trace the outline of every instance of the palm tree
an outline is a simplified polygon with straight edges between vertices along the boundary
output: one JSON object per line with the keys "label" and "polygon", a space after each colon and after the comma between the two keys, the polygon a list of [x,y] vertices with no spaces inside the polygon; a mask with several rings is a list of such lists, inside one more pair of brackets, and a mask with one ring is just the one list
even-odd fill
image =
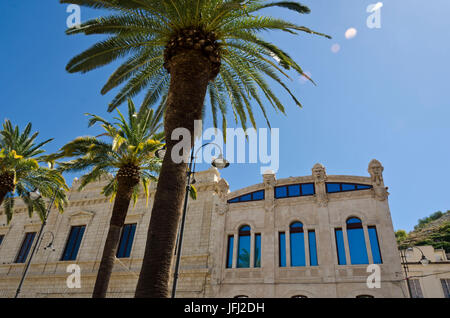
{"label": "palm tree", "polygon": [[[222,125],[225,132],[227,108],[231,107],[236,122],[240,121],[245,130],[248,119],[255,128],[252,105],[258,105],[269,125],[264,99],[277,111],[285,112],[284,107],[270,87],[266,79],[278,84],[290,95],[296,105],[302,106],[281,77],[289,78],[287,69],[308,78],[299,65],[283,50],[258,36],[259,31],[277,30],[294,34],[302,32],[329,37],[285,20],[257,14],[260,10],[273,7],[281,7],[303,14],[311,12],[308,8],[294,1],[270,2],[263,0],[61,0],[60,3],[70,3],[111,11],[112,15],[88,21],[79,26],[67,30],[67,34],[102,34],[111,36],[71,59],[66,68],[70,73],[87,72],[127,56],[130,57],[109,78],[101,92],[103,94],[120,85],[125,84],[109,105],[110,112],[128,98],[146,89],[143,106],[150,106],[161,98],[166,101],[164,123],[165,135],[170,137],[175,128],[186,128],[191,134],[191,146],[193,142],[194,121],[202,119],[205,100],[208,94],[214,124],[216,128],[218,112],[222,113]],[[152,211],[145,254],[135,297],[169,297],[168,284],[173,252],[186,182],[187,163],[174,163],[170,156],[166,156],[163,162]],[[167,153],[171,153],[176,142],[167,138]]]}
{"label": "palm tree", "polygon": [[[41,148],[52,140],[52,138],[37,144],[34,142],[39,134],[38,131],[31,135],[32,126],[29,122],[22,133],[17,125],[15,128],[9,120],[5,120],[3,128],[0,132],[0,207],[3,203],[8,224],[11,221],[16,197],[20,197],[27,206],[30,218],[35,210],[43,221],[46,217],[46,206],[44,198],[49,199],[55,197],[54,203],[61,213],[63,212],[64,206],[67,201],[65,192],[68,188],[64,179],[60,172],[39,165],[46,161],[44,156],[38,156],[45,151]],[[37,190],[42,194],[38,199],[32,199],[29,193]]]}
{"label": "palm tree", "polygon": [[[111,123],[100,117],[90,114],[89,127],[98,122],[102,124],[105,133],[96,137],[79,137],[62,147],[60,153],[56,154],[55,158],[70,157],[76,157],[72,160],[60,163],[60,168],[64,171],[89,171],[80,178],[80,190],[90,183],[104,176],[108,177],[113,176],[103,189],[102,193],[115,199],[108,233],[93,293],[93,298],[104,298],[106,295],[121,233],[131,200],[136,203],[140,189],[143,189],[148,200],[150,181],[156,181],[155,173],[159,171],[160,161],[153,153],[160,147],[164,135],[157,131],[162,127],[161,120],[164,109],[160,108],[156,111],[143,108],[137,113],[133,102],[128,100],[128,121],[120,112],[116,123]],[[109,141],[102,141],[98,137],[106,137]]]}

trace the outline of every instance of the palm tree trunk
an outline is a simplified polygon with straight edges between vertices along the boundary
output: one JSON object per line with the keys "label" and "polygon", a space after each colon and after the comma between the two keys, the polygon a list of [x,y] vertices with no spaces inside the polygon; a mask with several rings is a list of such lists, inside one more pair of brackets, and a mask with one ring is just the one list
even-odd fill
{"label": "palm tree trunk", "polygon": [[[184,128],[189,131],[192,145],[194,138],[194,121],[201,119],[206,89],[211,76],[211,62],[198,51],[184,51],[171,58],[169,66],[171,77],[171,82],[166,107],[165,119],[166,153],[161,169],[150,220],[143,263],[138,282],[135,297],[140,298],[164,298],[169,297],[169,281],[176,236],[181,214],[181,210],[186,189],[187,163],[173,163],[171,156],[172,148],[178,141],[171,140],[172,131],[177,128]],[[190,149],[186,149],[188,155]]]}
{"label": "palm tree trunk", "polygon": [[115,200],[106,241],[104,246],[103,253],[93,292],[93,298],[105,298],[106,296],[110,279],[113,268],[121,233],[122,228],[124,224],[134,188],[139,181],[139,178],[127,177],[120,177],[121,171],[119,170],[117,178],[118,178],[118,188]]}

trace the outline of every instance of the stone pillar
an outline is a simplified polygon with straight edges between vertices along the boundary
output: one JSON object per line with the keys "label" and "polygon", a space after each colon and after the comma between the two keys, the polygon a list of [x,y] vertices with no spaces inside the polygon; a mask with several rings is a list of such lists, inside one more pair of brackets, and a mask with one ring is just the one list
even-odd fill
{"label": "stone pillar", "polygon": [[331,227],[330,220],[330,214],[328,206],[328,196],[326,190],[326,184],[327,176],[325,167],[321,164],[317,162],[312,169],[312,176],[314,181],[315,191],[315,198],[316,204],[314,208],[317,219],[316,237],[317,253],[318,260],[324,282],[330,283],[335,282],[334,263],[334,253],[330,252],[329,246],[334,242],[334,228]]}
{"label": "stone pillar", "polygon": [[264,228],[266,229],[262,234],[262,250],[261,256],[263,275],[265,284],[271,284],[265,286],[269,286],[270,290],[265,291],[267,297],[275,297],[275,272],[277,268],[276,257],[272,257],[277,254],[277,242],[276,235],[278,235],[275,230],[275,205],[274,188],[276,184],[276,177],[273,171],[267,170],[263,175],[263,180],[265,193],[264,210],[265,208],[264,223]]}

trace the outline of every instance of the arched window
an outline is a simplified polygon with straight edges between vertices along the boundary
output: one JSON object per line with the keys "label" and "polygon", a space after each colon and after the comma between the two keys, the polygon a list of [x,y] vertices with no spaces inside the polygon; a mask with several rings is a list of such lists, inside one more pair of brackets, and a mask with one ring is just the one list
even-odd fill
{"label": "arched window", "polygon": [[302,222],[293,222],[290,227],[290,248],[291,262],[291,266],[306,266],[305,257],[305,246],[303,226]]}
{"label": "arched window", "polygon": [[246,295],[238,295],[233,298],[250,298]]}
{"label": "arched window", "polygon": [[295,295],[290,298],[309,298],[307,296],[303,295]]}
{"label": "arched window", "polygon": [[250,226],[246,225],[244,225],[239,229],[238,240],[238,254],[237,267],[240,268],[249,268],[250,266],[250,254],[251,234],[251,230]]}
{"label": "arched window", "polygon": [[362,223],[360,219],[355,217],[351,217],[346,221],[348,242],[350,254],[351,264],[368,264],[368,257],[363,228]]}
{"label": "arched window", "polygon": [[356,296],[356,298],[374,298],[374,296],[370,295],[360,295]]}

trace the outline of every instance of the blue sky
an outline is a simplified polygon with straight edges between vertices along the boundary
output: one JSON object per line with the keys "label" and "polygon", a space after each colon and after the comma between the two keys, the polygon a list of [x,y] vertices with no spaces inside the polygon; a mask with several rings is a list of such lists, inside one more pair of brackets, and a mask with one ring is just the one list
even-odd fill
{"label": "blue sky", "polygon": [[[264,35],[290,53],[319,85],[315,86],[295,78],[290,84],[304,105],[303,110],[296,107],[281,89],[275,88],[287,110],[287,116],[269,112],[272,127],[280,129],[280,167],[277,178],[310,174],[312,166],[318,162],[324,164],[329,174],[367,175],[367,165],[375,157],[385,166],[384,177],[390,193],[390,206],[395,229],[411,230],[418,219],[438,210],[450,210],[450,198],[448,189],[450,153],[448,138],[450,134],[449,116],[450,90],[448,78],[450,71],[450,43],[448,39],[450,2],[446,0],[434,0],[426,3],[416,0],[384,0],[381,12],[381,29],[370,29],[366,26],[367,6],[378,1],[358,0],[305,0],[312,11],[311,15],[298,16],[285,11],[273,10],[267,12],[334,36],[332,40],[305,34],[297,37],[278,33]],[[84,113],[88,112],[111,118],[106,111],[106,105],[114,96],[114,92],[102,97],[99,92],[107,78],[118,64],[110,65],[86,74],[68,74],[64,68],[69,59],[104,37],[94,36],[65,36],[67,6],[54,1],[45,2],[4,0],[0,4],[0,16],[2,45],[0,59],[3,63],[0,78],[2,101],[0,108],[0,119],[8,118],[22,126],[31,121],[35,130],[41,131],[40,138],[56,138],[47,148],[49,152],[55,151],[65,143],[80,135],[94,135],[98,130],[88,128]],[[260,164],[234,164],[222,172],[233,190],[261,182]],[[81,21],[97,16],[100,12],[82,8]],[[343,34],[352,27],[358,30],[356,37],[347,40]],[[340,52],[332,53],[331,46],[339,43]],[[257,115],[258,126],[265,127],[265,121]],[[210,112],[203,126],[211,127]],[[229,127],[236,127],[230,116]],[[202,164],[198,168],[205,169],[208,165]]]}

